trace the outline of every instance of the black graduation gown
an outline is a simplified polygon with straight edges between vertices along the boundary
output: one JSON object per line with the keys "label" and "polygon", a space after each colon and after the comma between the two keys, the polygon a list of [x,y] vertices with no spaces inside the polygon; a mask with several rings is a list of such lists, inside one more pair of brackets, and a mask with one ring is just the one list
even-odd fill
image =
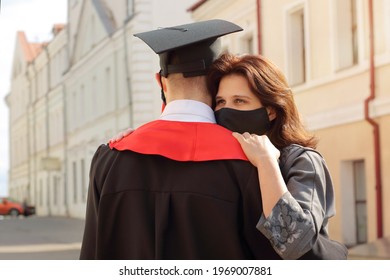
{"label": "black graduation gown", "polygon": [[262,211],[262,207],[259,189],[257,170],[247,161],[237,141],[232,137],[231,132],[215,124],[203,123],[187,123],[167,121],[154,121],[142,127],[112,146],[103,145],[98,148],[91,162],[90,179],[85,228],[80,258],[87,259],[280,259],[271,246],[268,240],[255,228]]}
{"label": "black graduation gown", "polygon": [[[262,205],[257,170],[246,159],[237,141],[232,137],[231,132],[217,125],[208,123],[187,123],[167,121],[155,121],[143,126],[110,147],[102,144],[97,150],[92,160],[85,226],[80,259],[254,259],[282,259],[273,249],[269,240],[255,227],[262,213]],[[322,235],[318,235],[310,251],[303,255],[300,259],[346,259],[347,253],[345,246]]]}

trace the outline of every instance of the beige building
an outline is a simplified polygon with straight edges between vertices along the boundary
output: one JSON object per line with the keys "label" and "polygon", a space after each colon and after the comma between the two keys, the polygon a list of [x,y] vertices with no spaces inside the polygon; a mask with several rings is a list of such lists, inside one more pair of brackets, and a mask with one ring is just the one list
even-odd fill
{"label": "beige building", "polygon": [[295,99],[307,127],[320,138],[318,149],[324,156],[332,174],[335,188],[337,213],[330,223],[330,232],[332,237],[350,246],[373,241],[384,236],[390,236],[390,205],[385,202],[390,200],[390,178],[386,172],[390,167],[390,67],[390,0],[227,0],[203,0],[195,3],[191,8],[194,21],[216,18],[228,19],[242,25],[246,31],[243,35],[242,44],[247,45],[248,52],[260,53],[271,59],[284,71],[295,94]]}

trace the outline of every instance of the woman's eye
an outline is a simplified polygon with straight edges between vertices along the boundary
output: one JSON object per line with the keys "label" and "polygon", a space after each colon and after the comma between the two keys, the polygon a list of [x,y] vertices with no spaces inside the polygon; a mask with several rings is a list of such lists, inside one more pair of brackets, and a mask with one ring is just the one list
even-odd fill
{"label": "woman's eye", "polygon": [[235,102],[236,103],[240,104],[245,103],[245,100],[241,99],[236,99]]}
{"label": "woman's eye", "polygon": [[225,101],[221,99],[220,99],[216,101],[216,104],[219,105],[224,104]]}

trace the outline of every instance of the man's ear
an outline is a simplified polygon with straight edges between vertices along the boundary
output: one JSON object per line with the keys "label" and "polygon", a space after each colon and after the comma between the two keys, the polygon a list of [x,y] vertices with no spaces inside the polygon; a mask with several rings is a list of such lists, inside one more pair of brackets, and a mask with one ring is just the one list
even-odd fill
{"label": "man's ear", "polygon": [[270,121],[273,121],[277,116],[275,109],[271,107],[267,107],[266,110],[267,108],[268,116]]}
{"label": "man's ear", "polygon": [[161,78],[160,80],[161,76],[160,73],[155,73],[155,78],[160,88],[162,87],[161,82]]}
{"label": "man's ear", "polygon": [[155,73],[155,78],[160,88],[162,88],[165,93],[166,91],[166,86],[164,82],[162,80],[165,78],[160,76],[162,75],[159,73]]}

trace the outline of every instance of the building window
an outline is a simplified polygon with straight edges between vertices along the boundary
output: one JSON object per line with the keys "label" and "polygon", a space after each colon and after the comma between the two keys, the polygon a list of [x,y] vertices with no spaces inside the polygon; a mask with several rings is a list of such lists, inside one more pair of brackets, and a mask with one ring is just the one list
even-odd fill
{"label": "building window", "polygon": [[128,18],[132,16],[134,12],[134,0],[127,0],[127,16]]}
{"label": "building window", "polygon": [[53,176],[53,204],[56,205],[57,205],[58,201],[58,182],[59,178],[57,176]]}
{"label": "building window", "polygon": [[84,203],[86,201],[86,197],[87,191],[86,182],[85,177],[86,179],[85,172],[85,160],[83,159],[81,159],[80,165],[81,171],[80,169],[81,175],[82,192],[82,199]]}
{"label": "building window", "polygon": [[384,15],[385,20],[386,18],[385,27],[385,31],[387,42],[387,48],[389,52],[390,50],[390,0],[386,0],[385,2]]}
{"label": "building window", "polygon": [[93,16],[91,17],[91,21],[90,38],[91,48],[93,48],[95,46],[96,42],[97,38],[96,40],[96,34],[97,34],[96,30],[95,17]]}
{"label": "building window", "polygon": [[72,166],[73,168],[73,188],[74,186],[73,193],[73,197],[74,203],[77,203],[78,197],[77,192],[78,194],[77,177],[77,165],[76,161],[74,161]]}
{"label": "building window", "polygon": [[254,54],[253,47],[253,37],[251,36],[249,37],[244,37],[242,40],[242,53],[247,54]]}
{"label": "building window", "polygon": [[336,62],[336,66],[338,70],[350,67],[358,64],[359,60],[358,34],[358,30],[357,9],[356,0],[346,0],[342,1],[334,1],[335,7],[336,25],[335,35],[336,33],[336,56],[337,54]]}
{"label": "building window", "polygon": [[364,160],[352,160],[350,161],[345,161],[341,162],[340,179],[340,183],[343,187],[341,190],[341,203],[343,206],[342,221],[343,242],[348,246],[355,246],[356,244],[367,243],[367,201],[366,188],[365,165]]}
{"label": "building window", "polygon": [[79,98],[79,102],[78,100],[80,111],[80,117],[78,121],[83,124],[86,116],[85,115],[85,88],[83,84],[80,87]]}
{"label": "building window", "polygon": [[39,187],[40,185],[39,192],[39,205],[42,206],[43,206],[43,193],[44,191],[43,186],[43,182],[41,178],[39,181]]}
{"label": "building window", "polygon": [[74,91],[71,96],[70,105],[70,109],[69,107],[70,115],[69,113],[70,119],[70,129],[72,130],[76,128],[77,126],[77,122],[79,118],[78,108],[79,106],[77,99],[78,96],[76,91]]}
{"label": "building window", "polygon": [[[108,66],[105,70],[105,93],[108,93],[112,92],[111,89],[111,70]],[[105,104],[104,108],[103,106],[103,111],[105,112],[109,112],[113,109],[111,105],[113,102],[112,103],[113,98],[111,98],[109,94],[104,94]]]}
{"label": "building window", "polygon": [[354,183],[355,196],[356,230],[356,239],[358,244],[367,243],[367,201],[366,197],[365,176],[365,169],[363,160],[353,161]]}
{"label": "building window", "polygon": [[90,98],[91,96],[90,104],[92,105],[91,108],[91,116],[92,120],[97,114],[98,116],[98,107],[99,101],[98,103],[99,93],[97,89],[98,88],[96,76],[93,76],[92,80],[91,91]]}
{"label": "building window", "polygon": [[39,204],[39,191],[38,184],[34,184],[33,187],[33,201],[36,206],[40,205]]}
{"label": "building window", "polygon": [[66,207],[68,204],[68,181],[65,177],[64,180],[65,181],[63,185],[64,189],[63,190],[63,202]]}
{"label": "building window", "polygon": [[288,11],[287,20],[287,46],[288,68],[288,76],[289,82],[292,86],[302,84],[306,82],[306,60],[305,33],[305,16],[303,4],[295,8]]}
{"label": "building window", "polygon": [[49,175],[46,179],[46,204],[50,210],[51,191],[50,183],[50,179]]}

